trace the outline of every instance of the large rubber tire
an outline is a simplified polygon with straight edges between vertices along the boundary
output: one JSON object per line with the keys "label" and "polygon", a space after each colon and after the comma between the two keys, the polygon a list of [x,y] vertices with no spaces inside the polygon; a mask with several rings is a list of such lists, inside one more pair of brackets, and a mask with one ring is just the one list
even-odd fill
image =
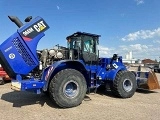
{"label": "large rubber tire", "polygon": [[51,81],[49,87],[49,93],[52,100],[60,107],[64,108],[68,108],[77,106],[82,103],[83,100],[86,94],[87,88],[86,80],[85,79],[83,75],[78,71],[74,69],[66,69],[62,70],[55,75]]}
{"label": "large rubber tire", "polygon": [[132,72],[128,71],[119,71],[116,76],[115,80],[113,82],[113,88],[111,89],[114,95],[121,98],[129,98],[133,96],[137,88],[136,80],[135,76]]}

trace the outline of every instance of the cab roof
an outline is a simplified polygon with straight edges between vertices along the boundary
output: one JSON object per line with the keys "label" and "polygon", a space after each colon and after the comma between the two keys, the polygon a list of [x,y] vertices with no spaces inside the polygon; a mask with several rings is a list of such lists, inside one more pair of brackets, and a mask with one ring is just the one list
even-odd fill
{"label": "cab roof", "polygon": [[72,35],[66,37],[67,40],[72,37],[81,36],[82,35],[95,37],[100,37],[100,35],[94,34],[83,32],[75,32],[77,33],[73,33]]}

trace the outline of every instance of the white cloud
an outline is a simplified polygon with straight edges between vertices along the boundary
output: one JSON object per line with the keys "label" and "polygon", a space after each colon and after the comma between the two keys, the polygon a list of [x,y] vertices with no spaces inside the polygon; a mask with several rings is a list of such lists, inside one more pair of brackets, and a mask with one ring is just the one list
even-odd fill
{"label": "white cloud", "polygon": [[144,4],[144,0],[136,0],[134,1],[138,4],[136,5]]}
{"label": "white cloud", "polygon": [[121,54],[118,54],[123,56],[124,59],[125,57],[125,56],[128,52],[132,51],[133,53],[133,58],[138,59],[142,59],[140,60],[147,58],[154,60],[159,58],[160,54],[159,56],[160,47],[158,46],[156,47],[155,45],[151,45],[137,44],[133,44],[129,45],[123,45],[119,46],[119,51],[117,51]]}
{"label": "white cloud", "polygon": [[160,44],[160,40],[153,40],[153,43],[157,43]]}
{"label": "white cloud", "polygon": [[98,48],[99,52],[99,56],[102,57],[111,57],[114,53],[115,48],[114,50],[114,48],[110,48],[99,45]]}
{"label": "white cloud", "polygon": [[147,45],[135,44],[134,45],[130,45],[131,49],[136,50],[134,51],[144,50],[148,49],[148,46]]}
{"label": "white cloud", "polygon": [[[113,48],[110,48],[102,46],[98,46],[100,57],[112,57],[114,53],[115,54],[118,54],[120,56],[126,57],[125,56],[128,52],[133,51],[134,54],[133,55],[134,58],[138,59],[145,58],[146,53],[147,53],[151,50],[148,48],[152,48],[153,47],[150,45],[134,44],[130,44],[132,45],[122,45],[116,48],[117,49]],[[152,52],[156,50],[155,48],[155,50],[151,49],[153,50]]]}
{"label": "white cloud", "polygon": [[60,7],[57,5],[58,6],[56,6],[59,11]]}
{"label": "white cloud", "polygon": [[100,57],[112,57],[114,53],[115,54],[119,54],[118,55],[123,57],[124,59],[126,55],[126,54],[131,51],[133,52],[133,58],[137,59],[141,59],[141,60],[146,58],[153,59],[151,60],[159,59],[160,54],[159,56],[160,47],[159,46],[155,47],[157,46],[149,44],[148,45],[142,44],[137,43],[139,44],[135,44],[125,45],[118,46],[115,48],[110,48],[102,46],[100,46],[98,47],[100,51]]}
{"label": "white cloud", "polygon": [[146,45],[149,47],[153,47],[153,45]]}
{"label": "white cloud", "polygon": [[123,45],[119,46],[120,49],[118,50],[121,50],[123,52],[133,51],[137,52],[142,51],[147,51],[145,50],[149,48],[149,46],[148,45],[134,44],[132,45],[130,45],[126,46],[128,45]]}
{"label": "white cloud", "polygon": [[129,47],[125,45],[121,45],[120,47],[119,45],[120,50],[125,51],[129,51]]}
{"label": "white cloud", "polygon": [[132,51],[136,52],[137,53],[142,53],[150,50],[148,49],[154,47],[152,45],[148,45],[136,44],[132,44],[130,45],[126,46],[128,45],[123,45],[119,46],[120,50],[125,53],[125,52]]}
{"label": "white cloud", "polygon": [[122,38],[120,39],[123,41],[131,41],[143,39],[147,39],[156,37],[160,37],[160,28],[158,28],[154,30],[142,30],[132,33],[130,33]]}

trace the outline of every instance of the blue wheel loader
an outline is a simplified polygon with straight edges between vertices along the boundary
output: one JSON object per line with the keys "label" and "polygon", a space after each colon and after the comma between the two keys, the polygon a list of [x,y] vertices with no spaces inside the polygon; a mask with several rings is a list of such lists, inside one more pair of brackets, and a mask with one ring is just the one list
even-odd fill
{"label": "blue wheel loader", "polygon": [[[43,92],[47,92],[52,100],[60,107],[64,108],[68,108],[77,106],[81,103],[85,96],[87,91],[89,91],[92,89],[97,90],[98,87],[102,86],[109,87],[115,96],[122,98],[129,98],[133,96],[136,90],[139,86],[139,80],[136,79],[138,74],[138,72],[129,71],[125,66],[122,61],[122,57],[115,54],[110,58],[99,58],[99,52],[97,46],[99,43],[99,39],[100,35],[83,32],[77,32],[67,37],[66,37],[68,45],[67,47],[56,45],[54,48],[50,49],[37,50],[37,45],[40,39],[45,36],[44,32],[49,28],[48,24],[46,23],[44,19],[38,16],[34,19],[30,16],[25,19],[25,24],[20,21],[17,17],[13,16],[8,16],[10,20],[16,24],[19,27],[17,31],[7,39],[0,45],[0,63],[7,73],[12,80],[11,85],[13,90],[34,92],[38,94]],[[159,85],[156,86],[159,88]]]}

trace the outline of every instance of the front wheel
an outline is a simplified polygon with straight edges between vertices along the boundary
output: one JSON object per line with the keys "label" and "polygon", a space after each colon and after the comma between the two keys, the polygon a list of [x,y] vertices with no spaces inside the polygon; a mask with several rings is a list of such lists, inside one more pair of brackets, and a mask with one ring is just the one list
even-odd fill
{"label": "front wheel", "polygon": [[116,76],[115,80],[113,82],[113,86],[112,90],[113,94],[119,97],[124,98],[129,98],[133,96],[137,88],[136,79],[135,75],[131,72],[129,71],[119,71]]}
{"label": "front wheel", "polygon": [[51,81],[49,87],[49,91],[51,99],[59,106],[64,108],[68,108],[77,106],[81,103],[84,98],[86,94],[87,87],[86,85],[86,81],[84,77],[79,71],[72,69],[66,69],[62,70],[55,75]]}

